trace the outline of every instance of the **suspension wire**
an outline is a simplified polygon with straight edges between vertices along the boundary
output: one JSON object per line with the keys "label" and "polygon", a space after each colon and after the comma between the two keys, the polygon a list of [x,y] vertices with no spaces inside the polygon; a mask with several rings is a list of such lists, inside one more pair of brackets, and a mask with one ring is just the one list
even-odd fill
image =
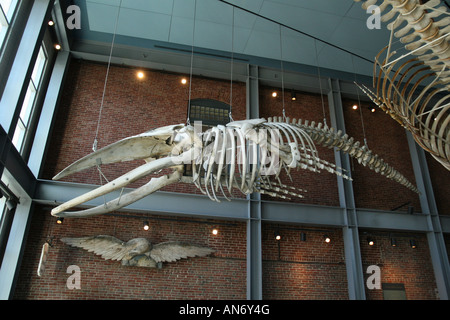
{"label": "suspension wire", "polygon": [[103,109],[104,105],[105,94],[108,80],[111,63],[112,55],[116,37],[117,29],[120,13],[122,2],[122,0],[120,0],[116,19],[112,41],[110,51],[108,62],[107,71],[105,79],[103,91],[102,96],[101,104],[99,112],[98,120],[97,125],[96,132],[92,149],[94,152],[97,150],[98,142],[98,135],[100,124]]}
{"label": "suspension wire", "polygon": [[191,51],[190,72],[189,88],[188,107],[188,111],[186,124],[190,126],[190,121],[191,101],[191,97],[193,68],[194,51],[195,35],[196,18],[196,14],[197,0],[195,0],[194,2],[194,6],[193,27],[192,38]]}
{"label": "suspension wire", "polygon": [[[114,31],[110,51],[104,85],[102,96],[101,104],[99,112],[96,131],[92,149],[95,153],[97,151],[98,143],[98,136],[100,125],[104,103],[105,96],[110,69],[112,57],[115,41],[120,13],[122,2],[122,0],[120,0],[114,28]],[[100,185],[104,185],[103,184],[102,176],[108,184],[109,181],[103,173],[100,167],[101,163],[101,159],[97,159],[96,167],[99,173]],[[104,205],[106,208],[106,198],[103,194]]]}
{"label": "suspension wire", "polygon": [[234,57],[234,28],[235,22],[234,7],[232,7],[232,24],[231,43],[231,63],[230,88],[230,104],[229,119],[232,123],[234,121],[232,117],[232,111],[233,101],[232,103],[233,95],[233,77]]}
{"label": "suspension wire", "polygon": [[357,84],[355,64],[354,65],[354,60],[353,56],[351,56],[353,68],[354,70],[354,78],[355,88],[357,96],[358,101],[358,105],[360,113],[360,117],[362,126],[363,135],[364,139],[364,143],[367,148],[368,148],[366,136],[364,121],[362,111],[360,98]]}
{"label": "suspension wire", "polygon": [[285,108],[284,89],[284,72],[283,57],[282,38],[282,27],[280,23],[279,28],[280,47],[280,61],[281,73],[282,91],[282,96],[283,120],[286,121]]}
{"label": "suspension wire", "polygon": [[317,69],[319,81],[320,93],[322,105],[323,116],[324,126],[327,127],[326,117],[325,106],[324,102],[322,86],[320,69],[319,64],[319,60],[317,46],[317,41],[315,38],[314,42],[315,46],[316,60]]}

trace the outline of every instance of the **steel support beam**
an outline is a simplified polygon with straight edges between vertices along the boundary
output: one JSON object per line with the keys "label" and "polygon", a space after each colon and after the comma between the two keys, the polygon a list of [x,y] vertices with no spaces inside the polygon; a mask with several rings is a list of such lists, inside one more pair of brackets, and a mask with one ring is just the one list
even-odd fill
{"label": "steel support beam", "polygon": [[440,218],[440,222],[443,234],[444,233],[450,233],[450,216],[441,216]]}
{"label": "steel support beam", "polygon": [[[366,300],[365,287],[359,241],[359,228],[353,191],[353,186],[351,181],[342,178],[338,176],[338,183],[340,206],[346,210],[343,216],[344,221],[343,232],[344,246],[347,274],[349,298],[352,300]],[[329,86],[331,90],[328,94],[328,100],[330,111],[331,122],[333,127],[337,130],[341,130],[345,134],[345,122],[343,112],[342,100],[339,81],[329,79]],[[341,152],[335,151],[335,155],[336,165],[345,169],[351,176],[351,168],[349,156]]]}
{"label": "steel support beam", "polygon": [[261,204],[261,217],[264,222],[272,222],[316,226],[342,227],[345,225],[344,214],[345,210],[343,208],[302,204],[289,203],[272,201],[263,201]]}
{"label": "steel support beam", "polygon": [[357,220],[359,228],[370,229],[381,229],[402,231],[400,230],[419,232],[426,232],[430,230],[427,216],[422,214],[415,214],[413,215],[405,213],[398,213],[390,211],[381,211],[365,209],[356,209]]}
{"label": "steel support beam", "polygon": [[[242,220],[246,221],[248,217],[247,210],[247,200],[243,199],[235,199],[229,202],[225,201],[218,203],[212,201],[207,197],[200,195],[166,192],[157,192],[149,196],[144,198],[120,210],[122,211],[147,214],[150,212],[157,214],[188,216],[202,218],[212,218]],[[45,180],[38,180],[36,191],[34,199],[36,203],[47,205],[55,206],[92,190],[100,186],[93,185],[51,181]],[[88,202],[80,208],[86,208],[103,204],[105,200],[102,196]],[[118,190],[105,196],[106,202],[119,197],[122,191]],[[133,189],[124,188],[123,193],[131,191]]]}
{"label": "steel support beam", "polygon": [[[258,193],[254,193],[248,196],[248,209],[247,232],[247,300],[262,300],[263,296],[262,291],[262,232],[261,209],[261,195]],[[246,103],[247,109],[247,118],[252,119],[259,118],[259,70],[258,66],[248,65],[248,76],[246,86],[247,93],[246,95],[247,99]]]}
{"label": "steel support beam", "polygon": [[434,271],[440,299],[448,300],[450,296],[450,268],[448,254],[446,248],[440,219],[434,196],[433,189],[424,150],[417,145],[412,137],[411,133],[407,132],[407,137],[417,186],[420,192],[420,200],[422,212],[426,215],[429,231],[426,233],[433,267]]}
{"label": "steel support beam", "polygon": [[[258,219],[264,222],[340,228],[346,226],[346,208],[280,202],[274,201],[262,201],[257,198],[239,199],[234,199],[230,202],[224,200],[220,203],[212,202],[208,197],[201,195],[166,192],[160,191],[122,209],[129,212],[147,214],[151,212],[170,215],[177,215],[182,216],[187,215],[202,218],[212,218],[245,221]],[[399,231],[426,232],[430,230],[426,215],[399,213],[365,209],[356,209],[356,217],[360,228],[381,230],[385,229]],[[43,180],[37,180],[37,184],[34,201],[42,205],[55,206],[94,189],[99,186],[93,185]],[[443,232],[450,232],[450,217],[441,217]],[[89,202],[83,207],[87,208],[105,203],[103,197]],[[259,214],[249,214],[249,202],[259,203],[257,207]],[[120,190],[107,196],[107,201],[120,196]],[[133,190],[125,188],[124,193]]]}
{"label": "steel support beam", "polygon": [[21,156],[12,143],[11,139],[7,134],[1,126],[0,129],[0,146],[1,150],[0,159],[0,177],[6,169],[14,177],[17,182],[30,198],[34,195],[35,188],[36,184],[36,180],[32,173]]}
{"label": "steel support beam", "polygon": [[14,216],[10,230],[0,270],[0,300],[6,300],[11,298],[20,266],[24,248],[24,240],[28,231],[29,224],[29,220],[32,210],[32,200],[27,193],[15,179],[15,177],[7,170],[5,170],[2,175],[2,179],[8,186],[14,194],[20,199],[15,209]]}
{"label": "steel support beam", "polygon": [[248,210],[249,214],[247,222],[247,300],[263,300],[262,291],[262,236],[261,203],[260,194],[255,193],[250,195],[250,200],[248,203]]}

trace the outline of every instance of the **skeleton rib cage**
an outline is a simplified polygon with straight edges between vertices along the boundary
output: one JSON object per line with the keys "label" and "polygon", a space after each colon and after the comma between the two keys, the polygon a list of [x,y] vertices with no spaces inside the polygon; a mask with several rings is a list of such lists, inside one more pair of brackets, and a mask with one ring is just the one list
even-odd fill
{"label": "skeleton rib cage", "polygon": [[447,91],[450,87],[450,19],[446,5],[439,0],[431,0],[423,4],[418,0],[369,0],[362,3],[362,8],[366,10],[376,4],[380,10],[382,22],[391,22],[386,26],[391,31],[391,35],[399,39],[408,53],[401,55],[393,49],[392,38],[387,46],[380,51],[375,60],[373,75],[373,90],[363,85],[359,86],[373,102],[411,133],[416,142],[446,168],[450,171],[450,95]]}
{"label": "skeleton rib cage", "polygon": [[[282,198],[301,197],[302,189],[286,185],[280,178],[280,172],[284,171],[289,175],[290,170],[295,169],[309,170],[318,173],[325,171],[341,176],[345,179],[352,179],[341,168],[320,158],[315,145],[336,149],[344,152],[372,170],[391,179],[416,192],[417,188],[401,174],[365,146],[342,132],[319,123],[279,117],[246,120],[232,122],[224,126],[215,126],[203,133],[193,126],[181,124],[163,127],[121,140],[97,151],[75,162],[52,179],[57,180],[79,171],[104,164],[141,159],[146,160],[145,164],[87,193],[60,205],[52,210],[52,215],[63,217],[83,217],[106,213],[122,208],[151,194],[167,185],[180,182],[193,184],[213,201],[231,200],[231,194],[235,188],[245,194],[256,192]],[[146,184],[102,205],[79,211],[66,211],[88,201],[124,187],[130,183],[166,168],[172,169],[171,173],[152,179]],[[185,175],[185,164],[192,165],[192,176]]]}

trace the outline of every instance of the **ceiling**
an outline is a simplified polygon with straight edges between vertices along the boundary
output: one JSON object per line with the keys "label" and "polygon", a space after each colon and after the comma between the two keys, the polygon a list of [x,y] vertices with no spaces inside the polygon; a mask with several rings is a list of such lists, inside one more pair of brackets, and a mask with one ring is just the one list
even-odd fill
{"label": "ceiling", "polygon": [[374,56],[388,43],[390,34],[383,23],[380,29],[369,29],[365,24],[370,15],[361,8],[361,3],[351,0],[158,0],[67,0],[67,4],[77,4],[81,9],[82,29],[69,32],[69,37],[76,43],[101,43],[110,47],[115,33],[115,46],[123,45],[134,50],[158,48],[162,50],[180,50],[190,54],[193,45],[196,53],[203,51],[218,57],[230,57],[232,52],[236,61],[244,59],[247,63],[264,64],[279,67],[299,66],[329,69],[352,74],[372,75]]}

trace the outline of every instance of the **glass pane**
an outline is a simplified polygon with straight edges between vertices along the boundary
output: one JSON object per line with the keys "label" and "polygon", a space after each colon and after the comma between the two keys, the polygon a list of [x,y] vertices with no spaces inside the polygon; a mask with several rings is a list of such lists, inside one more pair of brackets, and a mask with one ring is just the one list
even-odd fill
{"label": "glass pane", "polygon": [[30,116],[36,94],[36,90],[32,82],[30,82],[27,91],[21,111],[20,116],[20,117],[24,123],[25,124],[27,124]]}
{"label": "glass pane", "polygon": [[0,0],[0,4],[9,22],[10,22],[14,13],[15,8],[17,4],[18,0]]}
{"label": "glass pane", "polygon": [[11,6],[12,0],[0,0],[0,4],[5,14],[7,14]]}
{"label": "glass pane", "polygon": [[39,51],[33,71],[32,76],[32,80],[34,83],[36,87],[38,87],[45,64],[46,60],[46,56],[42,46],[41,47]]}
{"label": "glass pane", "polygon": [[4,24],[1,16],[3,15],[0,12],[0,49],[6,35],[7,27],[8,27],[7,24]]}
{"label": "glass pane", "polygon": [[12,141],[17,150],[20,151],[24,139],[25,133],[25,127],[21,121],[20,118],[14,134],[13,139]]}

